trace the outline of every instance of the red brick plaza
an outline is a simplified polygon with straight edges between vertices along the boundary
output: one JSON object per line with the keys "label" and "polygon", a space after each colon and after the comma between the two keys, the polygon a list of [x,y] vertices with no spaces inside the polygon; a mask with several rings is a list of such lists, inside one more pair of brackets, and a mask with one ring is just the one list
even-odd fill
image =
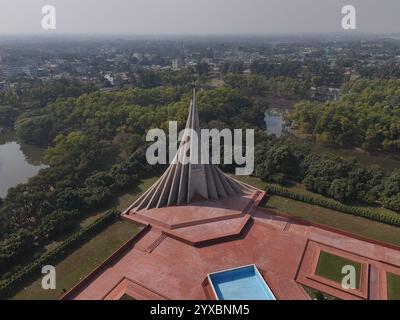
{"label": "red brick plaza", "polygon": [[[307,286],[342,299],[387,299],[386,272],[400,275],[400,248],[373,241],[335,230],[288,218],[280,214],[258,206],[265,193],[260,190],[254,189],[253,193],[216,200],[194,202],[184,205],[125,212],[122,218],[143,227],[141,231],[131,239],[85,279],[63,297],[63,299],[118,299],[126,294],[136,299],[215,299],[207,279],[208,273],[255,263],[277,299],[310,299],[302,285]],[[361,263],[360,288],[356,290],[344,290],[339,283],[317,276],[315,271],[320,251],[328,252]]]}

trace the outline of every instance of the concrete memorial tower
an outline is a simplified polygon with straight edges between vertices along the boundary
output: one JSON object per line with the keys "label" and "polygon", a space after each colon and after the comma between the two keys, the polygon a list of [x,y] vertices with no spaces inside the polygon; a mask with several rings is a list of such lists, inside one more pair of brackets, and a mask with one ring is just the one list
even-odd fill
{"label": "concrete memorial tower", "polygon": [[[194,86],[193,91],[193,97],[190,104],[186,128],[192,130],[185,130],[175,157],[171,164],[158,181],[130,206],[128,210],[132,212],[136,212],[140,210],[186,204],[193,201],[206,200],[217,200],[232,196],[240,195],[254,192],[254,188],[238,181],[226,175],[217,167],[210,163],[204,164],[200,162],[201,156],[200,127],[197,107],[196,102],[196,89]],[[189,149],[188,162],[179,161]],[[198,147],[198,151],[197,155],[192,151],[196,143]]]}

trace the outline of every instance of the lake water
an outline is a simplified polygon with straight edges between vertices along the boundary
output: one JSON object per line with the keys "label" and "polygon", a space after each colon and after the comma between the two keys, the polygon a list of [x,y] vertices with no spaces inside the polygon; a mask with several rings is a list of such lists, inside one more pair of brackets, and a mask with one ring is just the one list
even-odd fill
{"label": "lake water", "polygon": [[15,134],[13,133],[0,133],[0,197],[5,198],[9,188],[25,182],[31,177],[37,174],[39,170],[46,167],[42,160],[43,151],[42,149],[19,142]]}
{"label": "lake water", "polygon": [[281,137],[284,131],[285,127],[284,121],[283,119],[283,115],[286,110],[282,110],[281,108],[269,108],[265,113],[265,119],[267,134],[270,135],[274,135],[278,137]]}

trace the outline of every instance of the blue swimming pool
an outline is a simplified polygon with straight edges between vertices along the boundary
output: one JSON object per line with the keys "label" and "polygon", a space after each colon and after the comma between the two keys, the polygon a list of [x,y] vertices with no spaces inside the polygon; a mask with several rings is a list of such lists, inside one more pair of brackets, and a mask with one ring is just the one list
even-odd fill
{"label": "blue swimming pool", "polygon": [[269,287],[262,277],[255,265],[249,265],[247,266],[222,271],[208,274],[209,280],[213,288],[214,292],[219,300],[277,300]]}

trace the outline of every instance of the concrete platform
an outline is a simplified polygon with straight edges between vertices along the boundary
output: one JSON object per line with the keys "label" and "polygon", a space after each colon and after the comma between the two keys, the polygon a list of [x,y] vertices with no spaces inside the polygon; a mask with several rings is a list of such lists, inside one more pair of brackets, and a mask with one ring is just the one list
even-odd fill
{"label": "concrete platform", "polygon": [[[309,299],[302,284],[343,299],[386,299],[386,270],[400,275],[400,249],[364,240],[351,235],[295,220],[257,206],[263,194],[256,192],[249,196],[228,198],[220,202],[206,202],[188,206],[162,208],[150,210],[144,214],[132,214],[123,216],[130,221],[139,222],[145,226],[141,234],[134,238],[93,272],[90,276],[65,295],[63,299],[118,299],[125,293],[136,299],[215,299],[206,280],[208,273],[255,263],[268,284],[278,299],[293,299],[298,300]],[[361,292],[350,293],[336,285],[315,277],[315,265],[319,250],[331,250],[336,254],[346,257],[357,257],[366,267],[368,271],[362,274],[363,286]]]}
{"label": "concrete platform", "polygon": [[256,194],[244,195],[232,198],[232,197],[219,200],[209,201],[194,202],[190,204],[179,206],[175,206],[145,210],[135,212],[132,210],[122,215],[125,220],[140,221],[143,223],[149,223],[168,229],[174,229],[202,224],[217,221],[241,217],[249,211],[256,198],[257,192]]}

